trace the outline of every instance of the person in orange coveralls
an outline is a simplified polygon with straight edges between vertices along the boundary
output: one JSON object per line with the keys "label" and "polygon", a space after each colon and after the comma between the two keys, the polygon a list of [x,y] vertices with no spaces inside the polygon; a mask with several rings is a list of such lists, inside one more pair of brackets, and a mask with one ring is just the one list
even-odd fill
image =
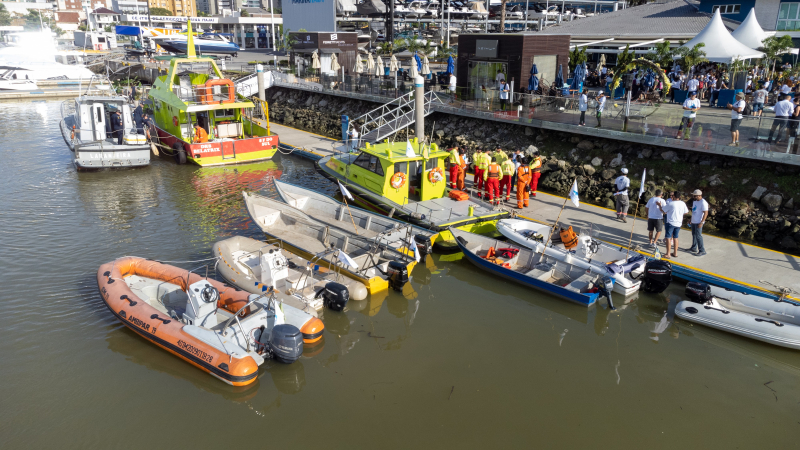
{"label": "person in orange coveralls", "polygon": [[522,155],[518,159],[521,164],[517,170],[517,207],[521,209],[521,208],[529,206],[529,196],[527,191],[531,178],[531,169]]}

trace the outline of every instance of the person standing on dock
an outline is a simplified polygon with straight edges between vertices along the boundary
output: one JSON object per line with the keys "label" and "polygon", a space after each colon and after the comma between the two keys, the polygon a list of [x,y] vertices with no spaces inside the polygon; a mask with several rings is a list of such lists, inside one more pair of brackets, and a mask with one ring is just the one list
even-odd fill
{"label": "person standing on dock", "polygon": [[503,78],[501,82],[499,89],[500,109],[505,112],[505,107],[508,102],[509,94],[509,87]]}
{"label": "person standing on dock", "polygon": [[645,207],[648,219],[649,246],[655,248],[658,242],[659,236],[663,228],[663,214],[661,211],[661,207],[665,206],[666,203],[662,197],[662,191],[657,189],[654,196],[646,203]]}
{"label": "person standing on dock", "polygon": [[355,152],[358,148],[359,133],[358,132],[355,126],[350,129],[350,130],[348,134],[349,140],[349,151],[351,152]]}
{"label": "person standing on dock", "polygon": [[597,124],[594,128],[601,128],[601,118],[604,108],[606,101],[606,97],[604,91],[599,91],[596,101],[597,102],[596,107],[596,114]]}
{"label": "person standing on dock", "polygon": [[670,259],[670,255],[677,258],[678,240],[679,232],[683,222],[683,215],[690,213],[685,203],[680,200],[680,192],[674,191],[671,195],[670,201],[663,206],[659,205],[658,206],[666,217],[665,235],[666,249],[666,254],[662,257],[665,259]]}
{"label": "person standing on dock", "polygon": [[463,147],[459,151],[459,169],[456,187],[458,190],[465,191],[465,178],[467,166],[466,151]]}
{"label": "person standing on dock", "polygon": [[124,130],[122,121],[121,112],[118,108],[111,116],[111,120],[112,136],[117,136],[117,145],[123,145],[123,140]]}
{"label": "person standing on dock", "polygon": [[135,125],[137,129],[137,134],[144,134],[143,115],[143,110],[141,104],[135,101],[136,107],[133,112],[133,118]]}
{"label": "person standing on dock", "polygon": [[505,201],[508,202],[510,201],[510,197],[512,190],[512,179],[515,172],[515,165],[510,158],[506,157],[506,158],[501,164],[502,174],[503,176],[500,182],[500,197],[502,197],[505,189]]}
{"label": "person standing on dock", "polygon": [[702,190],[696,189],[692,194],[694,202],[692,207],[692,211],[690,227],[692,232],[692,246],[688,251],[691,253],[695,253],[695,256],[702,256],[707,255],[703,245],[702,230],[708,216],[709,210],[708,202],[702,198]]}
{"label": "person standing on dock", "polygon": [[516,159],[520,164],[517,170],[517,191],[516,195],[517,199],[517,207],[521,209],[529,206],[529,197],[528,195],[529,183],[531,179],[531,170],[529,165],[527,164],[524,156],[520,156]]}
{"label": "person standing on dock", "polygon": [[585,114],[588,108],[588,97],[585,90],[580,94],[579,101],[579,112],[580,110],[579,126],[585,126]]}
{"label": "person standing on dock", "polygon": [[491,203],[494,199],[496,195],[499,201],[501,200],[499,183],[502,176],[502,170],[495,157],[491,157],[491,161],[484,173],[484,180],[486,183],[486,188],[488,199]]}
{"label": "person standing on dock", "polygon": [[479,197],[483,197],[484,185],[484,174],[489,165],[488,154],[484,154],[482,149],[476,149],[474,156],[475,175],[473,182],[473,186],[477,191]]}
{"label": "person standing on dock", "polygon": [[502,164],[508,157],[504,151],[498,146],[495,151],[493,155],[497,160],[498,164]]}
{"label": "person standing on dock", "polygon": [[626,218],[629,206],[628,189],[630,186],[630,180],[627,176],[628,172],[628,168],[621,168],[622,175],[616,179],[614,183],[615,193],[614,192],[617,219],[627,223]]}
{"label": "person standing on dock", "polygon": [[537,190],[538,186],[538,182],[541,174],[542,165],[542,161],[539,154],[538,150],[533,152],[533,157],[530,164],[531,174],[531,178],[529,183],[530,187],[530,194],[532,197],[536,197]]}
{"label": "person standing on dock", "polygon": [[[683,134],[686,138],[690,137],[692,128],[695,120],[697,111],[700,109],[700,102],[696,97],[696,92],[689,92],[687,98],[683,104],[683,116],[675,139],[681,139]],[[684,127],[686,127],[686,131],[684,135]]]}
{"label": "person standing on dock", "polygon": [[452,189],[456,189],[457,182],[459,175],[460,161],[460,157],[457,147],[451,147],[449,154],[449,162],[450,184]]}

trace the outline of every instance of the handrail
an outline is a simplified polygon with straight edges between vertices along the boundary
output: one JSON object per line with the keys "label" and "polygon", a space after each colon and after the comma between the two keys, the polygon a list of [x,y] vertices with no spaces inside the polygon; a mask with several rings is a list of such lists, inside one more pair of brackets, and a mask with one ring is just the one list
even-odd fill
{"label": "handrail", "polygon": [[272,302],[274,301],[274,290],[271,286],[270,289],[265,293],[254,298],[250,300],[235,313],[231,318],[227,320],[222,328],[221,328],[220,332],[224,337],[228,328],[233,321],[236,320],[239,326],[240,330],[245,338],[247,345],[247,351],[250,352],[250,343],[249,338],[243,329],[241,323],[238,318],[239,314],[246,308],[258,300],[259,300],[267,295],[271,295],[269,300]]}

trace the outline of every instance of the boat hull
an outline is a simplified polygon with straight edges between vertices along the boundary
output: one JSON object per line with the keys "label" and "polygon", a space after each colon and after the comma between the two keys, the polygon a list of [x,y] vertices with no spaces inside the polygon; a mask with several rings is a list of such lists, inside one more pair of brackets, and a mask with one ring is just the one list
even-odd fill
{"label": "boat hull", "polygon": [[[199,42],[197,38],[195,38],[194,43],[195,51],[199,54],[219,54],[232,55],[237,54],[240,50],[239,45],[231,43],[222,44]],[[166,40],[158,42],[159,45],[168,51],[176,53],[186,53],[188,45],[186,40]]]}
{"label": "boat hull", "polygon": [[174,144],[180,142],[183,146],[186,153],[187,160],[203,167],[226,165],[268,160],[274,157],[279,144],[279,136],[275,135],[234,140],[202,143],[188,143],[156,126],[159,140],[162,145],[173,148]]}
{"label": "boat hull", "polygon": [[100,144],[76,145],[71,141],[71,132],[68,128],[67,121],[70,117],[61,121],[60,126],[62,136],[67,146],[74,154],[73,163],[78,171],[90,171],[113,168],[130,168],[147,166],[150,162],[151,151],[149,144],[125,145],[120,145],[105,143],[101,146]]}

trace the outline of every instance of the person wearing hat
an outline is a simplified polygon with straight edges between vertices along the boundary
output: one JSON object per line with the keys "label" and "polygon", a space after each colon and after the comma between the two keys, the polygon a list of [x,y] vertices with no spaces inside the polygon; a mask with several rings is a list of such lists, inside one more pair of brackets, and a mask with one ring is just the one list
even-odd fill
{"label": "person wearing hat", "polygon": [[[686,138],[690,137],[692,128],[695,120],[697,111],[700,109],[700,100],[697,99],[697,93],[691,90],[688,94],[686,99],[683,104],[683,117],[680,124],[676,138],[681,140],[682,136]],[[682,132],[686,126],[686,133]]]}
{"label": "person wearing hat", "polygon": [[614,193],[617,219],[627,223],[626,217],[629,207],[628,189],[630,186],[630,180],[627,176],[628,172],[628,168],[621,168],[622,175],[615,180],[614,183],[615,192]]}
{"label": "person wearing hat", "polygon": [[687,206],[680,198],[680,194],[677,190],[670,194],[670,197],[663,205],[659,204],[658,207],[664,215],[665,221],[665,234],[666,254],[662,257],[665,259],[670,259],[670,256],[677,257],[678,241],[679,232],[683,222],[683,216],[689,213]]}
{"label": "person wearing hat", "polygon": [[772,136],[776,129],[778,130],[775,142],[779,142],[784,130],[788,124],[788,121],[794,110],[794,106],[790,99],[791,95],[782,95],[782,100],[776,103],[774,107],[775,119],[773,120],[767,142],[768,144],[772,144]]}
{"label": "person wearing hat", "polygon": [[604,91],[602,90],[598,92],[596,108],[596,114],[597,124],[595,128],[601,127],[601,119],[602,113],[604,109],[606,98]]}
{"label": "person wearing hat", "polygon": [[696,256],[702,256],[707,255],[703,245],[702,230],[708,216],[709,207],[708,202],[702,198],[702,190],[696,189],[692,194],[694,202],[692,208],[690,228],[692,232],[692,246],[688,251],[691,253],[695,253]]}
{"label": "person wearing hat", "polygon": [[205,129],[200,126],[197,122],[194,127],[194,138],[193,142],[197,143],[201,143],[208,142],[208,135]]}
{"label": "person wearing hat", "polygon": [[535,197],[537,196],[538,181],[540,177],[542,168],[542,161],[539,153],[537,149],[533,154],[530,163],[530,167],[531,177],[529,185],[530,187],[530,196]]}
{"label": "person wearing hat", "polygon": [[111,115],[111,124],[112,136],[117,138],[117,145],[122,145],[124,132],[123,122],[120,109],[116,109]]}
{"label": "person wearing hat", "polygon": [[730,129],[731,133],[732,141],[728,146],[739,146],[739,127],[743,119],[743,112],[746,105],[744,99],[745,95],[743,92],[739,92],[736,96],[736,100],[733,105],[729,103],[726,107],[731,110],[731,125]]}

